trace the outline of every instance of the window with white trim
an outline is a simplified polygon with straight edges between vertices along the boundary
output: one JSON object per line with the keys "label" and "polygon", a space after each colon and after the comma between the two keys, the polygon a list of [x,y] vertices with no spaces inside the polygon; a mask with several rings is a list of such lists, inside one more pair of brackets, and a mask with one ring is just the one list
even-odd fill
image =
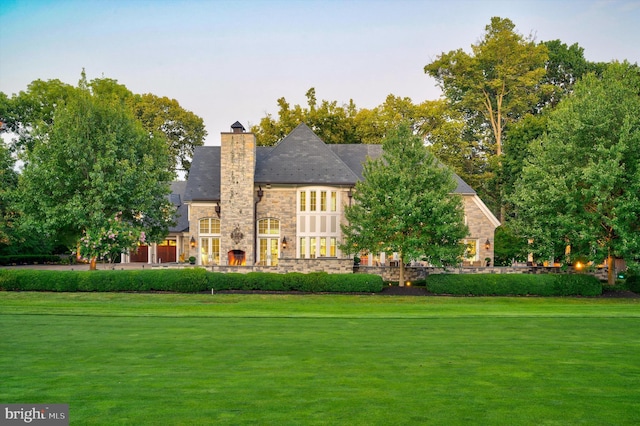
{"label": "window with white trim", "polygon": [[340,255],[338,247],[338,240],[341,234],[340,224],[339,193],[335,188],[315,187],[299,188],[297,198],[298,202],[297,211],[298,237],[297,256],[301,258],[336,257]]}
{"label": "window with white trim", "polygon": [[280,223],[279,219],[269,218],[258,220],[258,264],[268,266],[278,266],[280,234]]}
{"label": "window with white trim", "polygon": [[220,220],[216,218],[204,218],[199,220],[200,261],[200,265],[207,265],[220,264]]}

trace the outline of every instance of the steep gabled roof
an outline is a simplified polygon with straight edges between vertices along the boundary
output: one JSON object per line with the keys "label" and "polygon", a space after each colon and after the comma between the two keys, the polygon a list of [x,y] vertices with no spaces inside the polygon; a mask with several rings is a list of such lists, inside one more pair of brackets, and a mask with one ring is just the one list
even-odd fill
{"label": "steep gabled roof", "polygon": [[208,201],[220,199],[220,146],[202,146],[195,148],[193,158],[184,195],[184,201],[193,201],[206,200]]}
{"label": "steep gabled roof", "polygon": [[296,127],[293,131],[275,146],[262,158],[256,162],[255,183],[292,184],[302,184],[353,185],[359,178],[357,174],[316,135],[306,124],[302,123]]}
{"label": "steep gabled roof", "polygon": [[[375,159],[382,155],[382,145],[346,144],[326,145],[306,124],[301,124],[274,147],[256,147],[255,184],[354,185],[359,180],[363,179],[362,173],[364,164],[368,158]],[[220,200],[220,146],[202,146],[195,149],[188,180],[181,201],[213,201]],[[477,194],[474,190],[456,174],[454,174],[457,183],[456,194]]]}
{"label": "steep gabled roof", "polygon": [[169,228],[169,232],[183,232],[189,230],[188,211],[188,206],[184,202],[184,194],[188,183],[184,181],[175,181],[170,183],[171,193],[168,198],[176,208],[176,212],[175,217],[176,225]]}
{"label": "steep gabled roof", "polygon": [[[359,180],[363,179],[362,173],[365,162],[369,159],[375,159],[381,156],[383,152],[382,145],[358,144],[337,144],[335,145],[329,145],[330,149],[336,153],[357,175]],[[456,174],[454,172],[454,176],[457,186],[453,193],[464,194],[477,194],[474,190]]]}

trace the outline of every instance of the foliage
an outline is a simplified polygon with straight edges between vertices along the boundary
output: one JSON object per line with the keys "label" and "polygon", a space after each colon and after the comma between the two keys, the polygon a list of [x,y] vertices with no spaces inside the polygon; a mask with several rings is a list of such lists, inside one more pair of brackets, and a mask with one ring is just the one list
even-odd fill
{"label": "foliage", "polygon": [[194,292],[206,291],[208,286],[207,273],[203,268],[190,268],[186,269],[164,270],[88,271],[61,271],[39,270],[0,270],[0,289],[11,291],[55,291],[59,292],[94,291],[104,292],[131,291],[145,292],[149,291]]}
{"label": "foliage", "polygon": [[[384,140],[382,158],[368,161],[364,166],[363,179],[356,184],[352,205],[345,209],[346,223],[342,227],[345,240],[341,249],[348,253],[364,251],[373,252],[400,253],[401,264],[411,259],[423,259],[434,265],[445,265],[457,263],[465,248],[459,242],[469,233],[463,222],[463,210],[461,198],[453,193],[457,185],[449,169],[437,162],[424,146],[421,139],[413,134],[408,124],[403,124]],[[401,269],[401,283],[403,278]]]}
{"label": "foliage", "polygon": [[383,285],[382,278],[376,275],[362,274],[341,274],[311,273],[307,274],[297,273],[278,274],[253,272],[246,274],[212,273],[208,274],[210,287],[216,291],[229,290],[240,290],[249,291],[253,290],[268,291],[290,291],[313,292],[381,292]]}
{"label": "foliage", "polygon": [[41,264],[48,263],[61,263],[61,257],[57,255],[24,255],[20,255],[4,255],[0,256],[0,265],[6,266],[9,265]]}
{"label": "foliage", "polygon": [[282,139],[301,123],[307,124],[324,142],[329,144],[342,143],[358,143],[353,120],[356,110],[355,104],[351,100],[348,105],[338,105],[337,101],[331,102],[324,100],[318,105],[314,88],[310,88],[306,93],[307,107],[296,105],[292,108],[284,97],[277,99],[279,109],[277,121],[269,114],[261,120],[259,125],[252,126],[251,130],[256,136],[257,145],[273,145]]}
{"label": "foliage", "polygon": [[540,83],[545,73],[544,65],[548,58],[547,48],[543,45],[538,45],[530,38],[526,38],[514,31],[515,25],[508,19],[493,17],[490,24],[486,26],[484,37],[476,44],[472,46],[473,56],[460,49],[442,54],[433,62],[425,66],[424,71],[436,79],[450,103],[470,117],[481,114],[485,122],[492,130],[495,153],[501,156],[502,146],[502,133],[507,123],[518,119],[535,105],[539,98]]}
{"label": "foliage", "polygon": [[[191,157],[196,146],[202,146],[207,133],[202,119],[193,113],[181,107],[176,100],[149,94],[137,95],[115,80],[107,78],[93,79],[88,85],[95,97],[112,99],[118,99],[124,102],[146,131],[154,133],[156,137],[164,139],[172,159],[169,165],[170,171],[181,170],[189,171]],[[6,130],[12,137],[11,148],[22,155],[30,153],[39,143],[46,142],[53,125],[56,112],[79,95],[79,89],[58,80],[36,80],[28,85],[27,90],[10,97],[0,92],[0,118],[4,121]]]}
{"label": "foliage", "polygon": [[2,253],[5,246],[9,245],[12,236],[13,218],[14,214],[11,205],[11,193],[17,185],[17,174],[14,169],[14,161],[10,154],[9,150],[6,148],[2,139],[0,139],[0,253]]}
{"label": "foliage", "polygon": [[547,296],[596,296],[602,294],[602,285],[596,277],[584,274],[577,274],[573,275],[567,274],[438,274],[429,276],[426,281],[427,291],[438,294],[488,296],[526,295]]}
{"label": "foliage", "polygon": [[56,291],[60,292],[93,291],[110,292],[127,291],[144,292],[149,291],[200,292],[212,289],[217,291],[226,290],[292,291],[311,292],[381,292],[383,285],[382,278],[376,275],[362,274],[293,273],[288,274],[255,273],[243,274],[235,273],[227,274],[206,272],[204,268],[186,268],[182,269],[169,270],[81,271],[15,270],[0,270],[0,290],[11,291]]}
{"label": "foliage", "polygon": [[133,117],[122,101],[113,97],[91,95],[85,80],[81,80],[77,96],[56,109],[53,123],[46,137],[46,142],[35,145],[28,158],[19,182],[20,206],[25,220],[49,239],[58,239],[74,247],[86,232],[95,243],[98,230],[109,228],[109,221],[118,214],[122,223],[145,232],[148,241],[157,241],[164,237],[172,216],[172,207],[166,197],[171,176],[168,170],[169,156],[164,142],[145,131]]}
{"label": "foliage", "polygon": [[494,266],[510,266],[514,262],[526,262],[529,248],[527,239],[518,235],[507,225],[502,225],[496,229],[494,239],[495,239],[494,250]]}
{"label": "foliage", "polygon": [[138,244],[146,242],[146,233],[133,223],[122,220],[122,212],[117,212],[114,218],[109,218],[106,225],[100,228],[91,228],[85,229],[84,234],[80,239],[80,253],[87,258],[100,258],[109,260],[111,262],[115,261],[122,252],[129,250],[135,250]]}
{"label": "foliage", "polygon": [[177,100],[166,97],[161,97],[151,94],[134,95],[128,103],[132,109],[136,117],[147,131],[162,135],[166,140],[170,154],[173,159],[172,170],[189,171],[195,147],[202,146],[207,135],[203,120],[192,112],[187,110],[180,106]]}
{"label": "foliage", "polygon": [[[635,65],[617,63],[609,66],[601,79],[590,73],[574,86],[574,92],[562,100],[550,115],[546,134],[530,147],[532,154],[523,170],[521,179],[517,182],[512,200],[517,209],[516,224],[519,234],[534,239],[533,251],[547,258],[559,254],[552,249],[558,242],[571,245],[571,257],[584,256],[598,264],[615,256],[633,260],[640,251],[640,126],[640,69]],[[612,264],[609,270],[609,284],[613,283],[615,272]]]}

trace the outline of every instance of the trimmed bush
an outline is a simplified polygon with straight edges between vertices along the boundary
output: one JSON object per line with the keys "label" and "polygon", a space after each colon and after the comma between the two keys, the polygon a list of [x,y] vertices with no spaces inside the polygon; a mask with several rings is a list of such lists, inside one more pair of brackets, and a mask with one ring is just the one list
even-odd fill
{"label": "trimmed bush", "polygon": [[209,273],[208,276],[210,288],[217,291],[226,290],[233,290],[250,291],[254,290],[265,291],[286,291],[317,292],[381,292],[383,285],[382,278],[376,275],[362,274],[329,274],[322,272],[305,274],[299,273],[278,274],[272,273],[256,273],[243,274],[235,273]]}
{"label": "trimmed bush", "polygon": [[382,279],[377,275],[359,274],[341,274],[313,273],[309,274],[293,273],[288,274],[256,273],[243,274],[235,273],[210,273],[201,268],[182,269],[103,271],[74,271],[16,270],[10,269],[0,270],[0,290],[15,291],[44,291],[67,292],[81,291],[88,292],[137,292],[162,291],[188,293],[207,291],[211,289],[218,291],[223,290],[297,291],[306,292],[381,292],[383,285]]}
{"label": "trimmed bush", "polygon": [[633,271],[629,270],[626,275],[625,282],[627,289],[633,292],[640,294],[640,273]]}
{"label": "trimmed bush", "polygon": [[441,274],[427,276],[426,285],[428,291],[437,294],[484,296],[498,295],[503,296],[512,295],[561,296],[596,296],[602,294],[602,285],[598,279],[590,275],[581,274],[467,274]]}
{"label": "trimmed bush", "polygon": [[0,270],[0,290],[19,291],[50,291],[63,292],[86,291],[111,292],[122,291],[166,291],[187,293],[204,291],[208,290],[207,272],[200,268],[188,269],[164,270],[96,271],[53,271],[31,270]]}

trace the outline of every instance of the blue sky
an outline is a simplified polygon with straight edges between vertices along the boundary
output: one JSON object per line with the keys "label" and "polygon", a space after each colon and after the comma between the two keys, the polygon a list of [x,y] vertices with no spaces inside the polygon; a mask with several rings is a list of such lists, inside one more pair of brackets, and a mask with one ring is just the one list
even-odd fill
{"label": "blue sky", "polygon": [[372,1],[230,1],[200,0],[22,1],[0,0],[0,91],[9,95],[23,90],[35,79],[57,79],[76,85],[83,67],[89,79],[103,76],[117,80],[136,93],[150,93],[177,99],[183,107],[202,117],[209,133],[207,145],[219,144],[219,135],[238,119],[245,127],[256,123],[268,113],[277,114],[276,100],[284,96],[290,104],[304,103],[306,90],[315,86],[317,98],[346,103],[352,98],[359,108],[372,108],[382,103],[388,94],[411,98],[415,103],[441,96],[434,81],[424,74],[423,67],[441,53],[460,48],[469,51],[472,44],[479,40],[492,15],[511,19],[521,34],[533,34],[538,41],[558,39],[567,44],[579,43],[590,61],[628,60],[633,63],[640,63],[640,0],[528,1],[524,0]]}

